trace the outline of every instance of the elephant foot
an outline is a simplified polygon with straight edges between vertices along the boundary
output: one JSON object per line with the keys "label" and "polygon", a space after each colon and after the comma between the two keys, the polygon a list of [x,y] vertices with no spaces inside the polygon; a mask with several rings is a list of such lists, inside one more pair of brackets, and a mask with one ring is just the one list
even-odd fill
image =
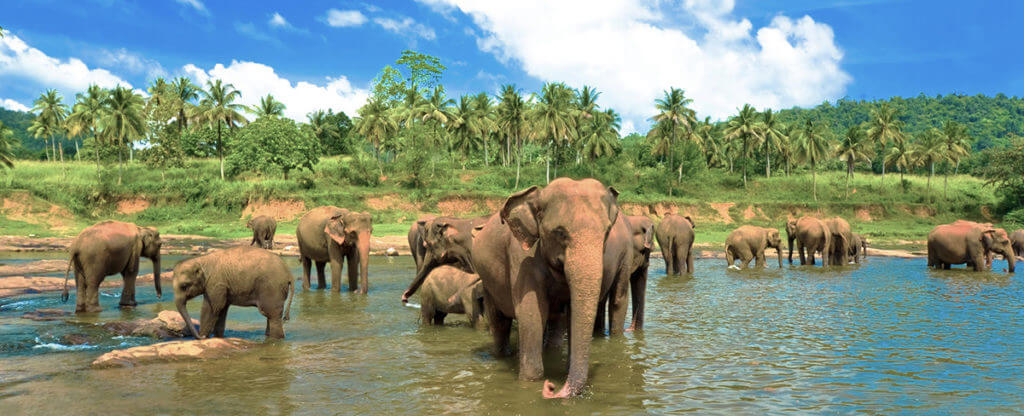
{"label": "elephant foot", "polygon": [[542,394],[545,399],[566,398],[571,397],[568,386],[565,386],[560,390],[556,392],[556,386],[551,382],[546,380],[542,389]]}
{"label": "elephant foot", "polygon": [[132,302],[125,303],[121,303],[118,305],[122,308],[134,308],[138,306],[137,302],[135,301],[130,301]]}
{"label": "elephant foot", "polygon": [[98,313],[102,311],[101,307],[97,305],[80,305],[76,307],[76,313]]}

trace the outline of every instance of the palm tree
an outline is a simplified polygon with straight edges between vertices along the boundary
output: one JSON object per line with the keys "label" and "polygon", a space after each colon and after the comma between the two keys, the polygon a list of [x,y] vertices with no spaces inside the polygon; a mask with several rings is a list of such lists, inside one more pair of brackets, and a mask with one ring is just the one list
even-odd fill
{"label": "palm tree", "polygon": [[197,119],[215,127],[217,132],[217,141],[215,145],[220,163],[220,176],[224,181],[224,146],[222,134],[222,127],[233,129],[236,125],[243,124],[247,121],[239,112],[245,109],[244,105],[234,102],[241,97],[241,93],[230,83],[226,84],[219,79],[207,81],[207,89],[199,91],[201,96],[199,108],[197,110]]}
{"label": "palm tree", "polygon": [[[898,119],[898,113],[895,108],[891,107],[888,101],[877,108],[872,110],[870,114],[867,135],[871,141],[875,143],[882,148],[882,153],[886,153],[886,147],[889,141],[903,140],[903,133],[902,129],[904,125],[902,121]],[[881,174],[884,180],[885,170],[885,164],[883,162]]]}
{"label": "palm tree", "polygon": [[[727,139],[738,140],[742,143],[739,149],[741,159],[748,159],[753,147],[752,144],[758,139],[759,135],[760,126],[756,119],[757,117],[757,112],[755,108],[748,104],[744,104],[743,108],[739,110],[738,115],[729,120],[726,125],[725,134]],[[743,179],[745,188],[747,183],[747,163],[743,163]]]}
{"label": "palm tree", "polygon": [[893,147],[889,149],[882,164],[896,167],[900,169],[900,184],[904,183],[904,175],[907,169],[912,168],[914,164],[913,155],[904,138],[901,138],[894,141]]}
{"label": "palm tree", "polygon": [[512,84],[507,84],[501,87],[500,100],[497,110],[497,129],[505,139],[504,160],[506,165],[511,162],[513,143],[516,149],[516,179],[514,188],[518,190],[519,184],[521,157],[521,142],[522,134],[526,125],[526,115],[528,106],[518,89]]}
{"label": "palm tree", "polygon": [[619,136],[619,130],[621,127],[621,117],[612,109],[608,109],[602,112],[595,112],[590,121],[590,127],[586,129],[587,135],[581,139],[584,157],[591,161],[614,154]]}
{"label": "palm tree", "polygon": [[[63,104],[63,97],[54,89],[49,89],[34,101],[34,106],[31,111],[36,113],[36,119],[38,123],[33,122],[34,134],[35,138],[44,138],[44,147],[46,144],[45,139],[49,138],[49,145],[52,146],[52,159],[47,155],[47,159],[56,160],[57,156],[57,149],[55,135],[62,133],[64,122],[67,116],[68,110],[67,106]],[[61,159],[63,162],[63,154],[61,154]]]}
{"label": "palm tree", "polygon": [[459,98],[458,102],[455,106],[450,120],[449,127],[453,135],[454,147],[460,151],[464,157],[463,162],[463,169],[465,169],[465,160],[473,150],[483,147],[479,141],[480,137],[474,130],[471,97],[467,95],[464,95]]}
{"label": "palm tree", "polygon": [[816,190],[816,169],[817,165],[829,157],[831,148],[827,134],[827,130],[815,124],[810,120],[805,122],[805,126],[795,144],[795,153],[798,158],[804,162],[810,165],[812,172],[812,191],[815,201],[817,201]]}
{"label": "palm tree", "polygon": [[356,133],[370,140],[374,148],[380,175],[383,176],[380,155],[380,146],[399,130],[399,124],[392,115],[392,111],[387,106],[384,101],[370,97],[365,105],[360,108],[357,112],[359,116],[354,121],[354,129]]}
{"label": "palm tree", "polygon": [[[675,170],[672,151],[677,140],[682,134],[684,130],[690,129],[692,125],[696,122],[695,112],[686,106],[692,103],[692,99],[686,98],[684,90],[672,87],[670,90],[664,92],[664,97],[655,101],[657,110],[660,112],[649,120],[657,123],[666,122],[663,132],[666,136],[669,160],[669,170]],[[679,170],[679,177],[681,178],[682,161],[680,161]]]}
{"label": "palm tree", "polygon": [[912,145],[911,152],[912,158],[919,166],[927,166],[929,169],[929,175],[927,183],[929,198],[931,197],[930,190],[930,184],[935,172],[935,164],[949,159],[947,155],[946,144],[943,138],[943,133],[938,129],[933,127],[917,135],[916,139]]}
{"label": "palm tree", "polygon": [[101,167],[98,150],[101,143],[99,139],[97,125],[105,111],[106,99],[110,92],[94,84],[89,86],[85,92],[76,94],[76,102],[73,108],[73,112],[68,118],[66,122],[71,136],[76,137],[81,135],[88,131],[92,136],[94,140],[93,144],[97,170],[97,177],[99,177],[101,171]]}
{"label": "palm tree", "polygon": [[437,85],[426,98],[422,108],[421,116],[422,121],[431,125],[434,133],[434,141],[443,143],[447,146],[450,157],[454,163],[454,156],[450,141],[445,140],[441,135],[441,129],[447,125],[453,116],[452,108],[456,101],[447,97],[443,85]]}
{"label": "palm tree", "polygon": [[[600,110],[600,106],[597,104],[597,100],[601,93],[594,88],[586,85],[581,89],[576,92],[574,101],[576,116],[576,137],[581,139],[591,134],[588,130],[592,126],[590,122]],[[582,156],[582,143],[577,142],[577,164],[581,162]]]}
{"label": "palm tree", "polygon": [[307,114],[307,119],[313,134],[324,147],[328,143],[338,139],[341,134],[336,124],[331,122],[328,118],[328,114],[323,110],[318,110]]}
{"label": "palm tree", "polygon": [[134,142],[143,136],[145,132],[145,118],[143,114],[144,98],[129,88],[117,85],[106,98],[104,106],[105,110],[99,121],[100,128],[108,138],[114,140],[118,146],[119,166],[120,164],[118,184],[121,184],[123,175],[123,150],[125,146],[133,146]]}
{"label": "palm tree", "polygon": [[187,77],[178,77],[171,83],[170,87],[174,101],[174,105],[178,127],[178,133],[180,137],[183,130],[188,127],[188,116],[194,107],[192,102],[199,98],[200,88],[192,83],[191,79]]}
{"label": "palm tree", "polygon": [[0,38],[4,38],[4,30],[2,26],[0,26]]}
{"label": "palm tree", "polygon": [[849,127],[845,135],[841,137],[836,149],[836,153],[840,159],[846,163],[847,169],[846,181],[847,197],[849,197],[849,182],[853,175],[855,164],[861,160],[869,162],[872,155],[865,130],[860,126],[855,125]]}
{"label": "palm tree", "polygon": [[[941,137],[945,146],[945,153],[950,162],[955,163],[955,171],[958,171],[958,167],[961,159],[969,155],[971,147],[971,139],[965,126],[953,121],[947,121],[942,124]],[[944,197],[948,197],[948,184],[949,172],[947,170],[944,180]]]}
{"label": "palm tree", "polygon": [[779,151],[779,157],[784,161],[785,171],[787,176],[791,174],[791,165],[794,155],[795,140],[800,136],[800,132],[802,128],[801,124],[797,122],[793,122],[781,129],[784,133],[780,142]]}
{"label": "palm tree", "polygon": [[254,115],[258,118],[267,117],[281,117],[286,107],[282,102],[278,101],[270,94],[261,98],[258,105],[246,109],[248,112]]}
{"label": "palm tree", "polygon": [[18,143],[14,138],[12,130],[1,121],[0,122],[0,164],[8,168],[13,168],[14,164],[13,165],[14,156],[11,149]]}
{"label": "palm tree", "polygon": [[780,151],[786,135],[783,133],[784,127],[777,117],[777,113],[774,113],[771,109],[767,109],[762,115],[758,136],[760,136],[764,144],[766,163],[766,178],[771,178],[771,151]]}
{"label": "palm tree", "polygon": [[[569,87],[562,83],[545,83],[539,95],[535,95],[536,103],[530,110],[527,116],[530,122],[531,135],[538,141],[547,145],[549,149],[546,168],[546,181],[550,184],[552,158],[556,158],[558,154],[558,149],[573,142],[576,131],[575,119],[575,109],[572,102],[574,93]],[[555,173],[557,176],[557,164],[555,164]]]}
{"label": "palm tree", "polygon": [[472,131],[479,136],[483,143],[484,155],[484,162],[485,166],[489,166],[489,149],[488,144],[493,133],[497,130],[497,126],[494,102],[487,92],[481,92],[472,97],[471,114]]}

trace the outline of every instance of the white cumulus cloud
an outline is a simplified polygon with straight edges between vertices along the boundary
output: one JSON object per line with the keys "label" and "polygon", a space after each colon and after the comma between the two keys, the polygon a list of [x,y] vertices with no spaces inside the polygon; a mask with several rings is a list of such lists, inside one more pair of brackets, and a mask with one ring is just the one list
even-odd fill
{"label": "white cumulus cloud", "polygon": [[259,63],[243,61],[232,61],[230,65],[217,64],[211,70],[205,70],[191,64],[186,65],[182,70],[203,87],[209,79],[220,79],[227,83],[233,84],[241,93],[240,103],[250,106],[258,105],[259,99],[269,94],[286,105],[285,116],[298,121],[306,121],[306,114],[317,110],[332,109],[336,111],[343,111],[354,116],[357,109],[364,104],[369,95],[368,90],[354,87],[344,75],[333,78],[328,77],[322,85],[303,81],[293,82],[278,75],[272,67]]}
{"label": "white cumulus cloud", "polygon": [[841,96],[852,78],[839,67],[843,55],[829,26],[807,16],[792,18],[780,15],[773,18],[767,26],[755,28],[749,20],[733,16],[734,2],[730,0],[685,0],[681,3],[658,0],[561,1],[533,0],[506,2],[475,0],[419,0],[432,6],[454,7],[470,17],[478,28],[477,46],[504,62],[521,66],[529,75],[547,81],[564,81],[574,86],[591,85],[602,91],[603,105],[614,107],[624,115],[624,126],[644,126],[654,111],[654,100],[670,87],[684,88],[698,114],[720,119],[733,114],[746,102],[760,108],[783,108],[812,105]]}
{"label": "white cumulus cloud", "polygon": [[208,12],[204,4],[201,0],[174,0],[179,3],[190,7],[201,13],[206,14]]}
{"label": "white cumulus cloud", "polygon": [[21,111],[26,112],[30,111],[30,108],[23,104],[14,100],[10,99],[0,99],[0,107],[5,108],[9,110],[16,111]]}
{"label": "white cumulus cloud", "polygon": [[325,19],[328,25],[335,27],[350,27],[359,26],[367,22],[367,17],[357,10],[348,10],[328,9]]}
{"label": "white cumulus cloud", "polygon": [[52,57],[40,50],[30,46],[17,36],[12,34],[8,34],[0,40],[0,78],[7,82],[11,80],[26,80],[50,88],[56,88],[68,96],[75,92],[85,90],[90,84],[96,84],[105,88],[109,88],[119,85],[131,87],[130,83],[102,68],[90,68],[81,60],[73,57],[63,60]]}
{"label": "white cumulus cloud", "polygon": [[417,37],[429,40],[436,40],[436,34],[433,29],[417,22],[411,18],[405,17],[397,19],[379,17],[373,19],[374,23],[386,30],[401,35],[411,37]]}
{"label": "white cumulus cloud", "polygon": [[269,25],[273,27],[288,27],[289,25],[288,21],[279,13],[275,12],[271,17],[268,22]]}

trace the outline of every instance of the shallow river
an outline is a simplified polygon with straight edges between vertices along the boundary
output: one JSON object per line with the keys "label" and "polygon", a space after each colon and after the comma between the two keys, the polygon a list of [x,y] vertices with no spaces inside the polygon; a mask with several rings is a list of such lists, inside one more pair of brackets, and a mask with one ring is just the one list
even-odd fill
{"label": "shallow river", "polygon": [[[726,271],[723,260],[698,260],[694,277],[664,277],[664,263],[652,259],[646,328],[642,333],[595,339],[591,357],[590,386],[583,398],[545,402],[539,393],[543,382],[518,382],[515,359],[492,357],[489,334],[469,328],[462,316],[450,315],[445,328],[420,327],[418,310],[398,302],[415,268],[408,256],[390,261],[377,256],[371,265],[370,296],[299,290],[283,342],[271,342],[232,358],[201,362],[158,364],[128,369],[91,370],[88,363],[107,350],[155,342],[149,339],[109,337],[93,323],[153,316],[161,310],[174,308],[170,296],[157,300],[151,283],[138,286],[138,309],[124,313],[116,308],[119,288],[104,289],[101,304],[106,309],[99,317],[69,322],[34,322],[18,318],[26,311],[52,306],[72,310],[74,303],[60,304],[57,292],[0,300],[0,414],[440,414],[444,413],[523,414],[629,414],[695,411],[726,414],[795,411],[806,413],[1013,413],[1024,407],[1024,276],[956,271],[927,271],[923,260],[872,258],[862,266],[828,270],[800,267],[740,272]],[[227,335],[262,341],[265,321],[253,307],[230,310]],[[563,354],[553,353],[546,357],[547,377],[559,386],[565,379]],[[63,336],[74,333],[92,337],[94,343],[76,346],[62,345]],[[190,310],[198,318],[201,299],[195,299]],[[287,258],[297,277],[301,272],[295,259]],[[1006,266],[997,260],[996,271]]]}

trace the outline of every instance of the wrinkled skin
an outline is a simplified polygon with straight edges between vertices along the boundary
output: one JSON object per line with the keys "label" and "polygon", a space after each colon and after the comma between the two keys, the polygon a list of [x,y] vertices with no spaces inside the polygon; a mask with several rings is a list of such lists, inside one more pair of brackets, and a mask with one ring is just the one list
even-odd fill
{"label": "wrinkled skin", "polygon": [[[266,337],[284,339],[283,321],[289,319],[291,299],[288,294],[294,291],[294,279],[283,260],[272,252],[249,246],[230,248],[179,262],[174,269],[173,285],[177,309],[184,319],[188,330],[196,339],[209,336],[224,337],[228,306],[254,306],[267,318]],[[200,295],[204,296],[200,319],[200,329],[196,332],[187,308],[187,301]]]}
{"label": "wrinkled skin", "polygon": [[776,229],[746,225],[738,228],[728,235],[726,242],[726,260],[728,266],[733,266],[736,259],[740,261],[740,268],[747,268],[751,260],[756,259],[755,267],[762,268],[766,267],[765,249],[770,248],[776,249],[780,270],[782,266],[782,251],[780,232]]}
{"label": "wrinkled skin", "polygon": [[106,276],[120,273],[124,281],[120,302],[121,307],[133,307],[137,305],[135,298],[135,284],[139,269],[140,256],[149,258],[153,264],[155,288],[158,298],[162,296],[160,276],[160,248],[162,244],[159,233],[155,228],[138,226],[134,224],[116,221],[104,221],[84,229],[72,243],[69,250],[70,256],[61,300],[66,301],[69,297],[67,281],[70,273],[73,268],[76,284],[76,313],[94,313],[102,310],[99,304],[99,288]]}
{"label": "wrinkled skin", "polygon": [[421,312],[423,324],[443,325],[446,315],[450,313],[459,314],[465,314],[474,328],[481,328],[483,323],[479,320],[483,313],[483,287],[477,275],[466,272],[459,268],[447,265],[443,265],[433,269],[428,275],[423,284],[420,293]]}
{"label": "wrinkled skin", "polygon": [[426,251],[426,247],[424,244],[424,240],[426,233],[426,223],[436,217],[428,214],[422,216],[411,224],[410,230],[407,236],[411,254],[416,265],[417,271],[419,270]]}
{"label": "wrinkled skin", "polygon": [[[798,251],[801,265],[805,265],[809,262],[812,266],[815,264],[815,253],[821,253],[822,265],[829,266],[829,248],[832,247],[832,233],[825,222],[816,218],[805,216],[796,220],[792,220],[797,251]],[[790,228],[789,222],[786,229]]]}
{"label": "wrinkled skin", "polygon": [[472,264],[473,234],[481,228],[490,217],[486,216],[473,218],[439,217],[425,221],[423,225],[424,231],[424,236],[421,244],[424,249],[424,255],[416,276],[402,296],[403,304],[416,292],[433,269],[442,265],[449,265],[454,266],[468,273],[474,273],[474,269]]}
{"label": "wrinkled skin", "polygon": [[[629,275],[614,276],[605,274],[605,266],[616,263],[625,272],[631,265],[628,226],[622,221],[616,201],[617,192],[592,179],[577,180],[558,178],[544,188],[532,187],[511,195],[505,202],[499,214],[492,216],[474,238],[472,262],[484,285],[487,316],[498,355],[507,352],[513,318],[518,321],[519,379],[535,380],[543,377],[543,339],[550,314],[568,310],[569,367],[567,382],[557,392],[553,384],[546,382],[542,391],[545,398],[577,396],[585,386],[589,369],[589,352],[599,300],[603,299],[616,281],[624,283]],[[611,235],[614,228],[628,237],[620,239],[624,246],[616,249],[605,244],[605,237]],[[625,316],[625,305],[610,305],[614,316]]]}
{"label": "wrinkled skin", "polygon": [[333,291],[340,292],[343,262],[347,261],[348,271],[348,290],[366,294],[368,289],[368,267],[372,220],[370,214],[363,212],[353,212],[332,206],[325,206],[312,209],[300,219],[296,232],[300,253],[300,261],[303,267],[303,288],[307,290],[311,287],[310,272],[312,264],[316,264],[318,283],[317,289],[323,290],[327,286],[323,268],[328,261],[331,265],[331,286]]}
{"label": "wrinkled skin", "polygon": [[1016,230],[1010,235],[1011,243],[1014,252],[1017,257],[1024,257],[1024,230]]}
{"label": "wrinkled skin", "polygon": [[928,264],[930,268],[947,269],[956,264],[964,264],[976,271],[989,270],[991,263],[990,255],[994,253],[1003,255],[1008,263],[1008,272],[1015,273],[1015,257],[1013,253],[1012,244],[1005,230],[992,227],[992,225],[960,220],[950,224],[938,225],[928,236]]}
{"label": "wrinkled skin", "polygon": [[695,237],[694,232],[695,224],[689,216],[681,216],[677,214],[667,214],[657,226],[655,232],[658,243],[661,248],[666,264],[666,273],[670,276],[684,273],[693,274],[693,256],[692,247]]}
{"label": "wrinkled skin", "polygon": [[853,233],[848,222],[840,217],[834,217],[824,220],[824,222],[832,233],[831,244],[829,251],[829,263],[832,265],[847,265],[850,261],[850,251],[855,249],[851,242]]}
{"label": "wrinkled skin", "polygon": [[273,249],[274,239],[277,225],[276,220],[269,216],[262,215],[251,218],[247,223],[247,228],[253,230],[253,237],[250,245],[260,247],[269,250]]}
{"label": "wrinkled skin", "polygon": [[865,236],[861,234],[853,233],[852,232],[849,250],[849,254],[852,258],[854,262],[859,264],[861,260],[866,258],[867,241]]}

